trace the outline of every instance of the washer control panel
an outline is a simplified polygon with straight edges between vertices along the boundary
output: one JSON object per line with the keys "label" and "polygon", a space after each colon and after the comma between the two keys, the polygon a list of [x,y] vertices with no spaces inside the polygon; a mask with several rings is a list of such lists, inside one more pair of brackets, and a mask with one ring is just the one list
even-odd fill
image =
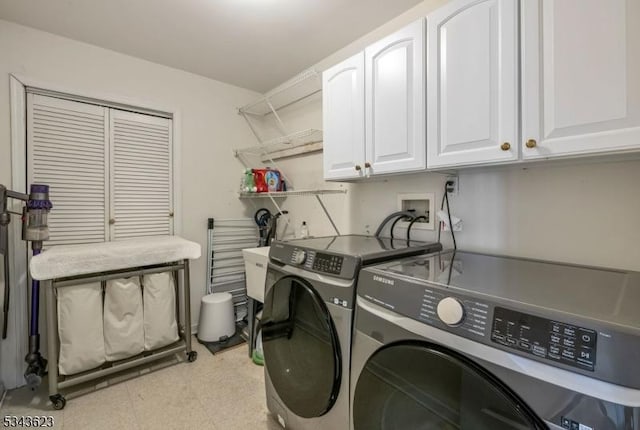
{"label": "washer control panel", "polygon": [[306,270],[333,275],[341,275],[344,261],[345,260],[343,256],[323,253],[312,250],[297,248],[291,250],[287,263],[296,266],[300,266]]}
{"label": "washer control panel", "polygon": [[591,329],[563,323],[495,306],[492,323],[491,340],[496,343],[539,357],[544,358],[593,372],[595,367],[596,355],[597,332]]}
{"label": "washer control panel", "polygon": [[321,272],[332,274],[340,274],[342,267],[344,257],[336,255],[325,254],[316,251],[314,260],[312,265],[312,269],[316,271]]}
{"label": "washer control panel", "polygon": [[451,297],[446,297],[439,302],[436,309],[437,314],[441,321],[450,326],[456,326],[460,324],[463,320],[465,315],[465,311],[464,307],[460,301],[455,298]]}
{"label": "washer control panel", "polygon": [[292,253],[291,262],[293,264],[301,265],[306,261],[307,255],[306,251],[300,249],[297,249]]}
{"label": "washer control panel", "polygon": [[[428,287],[426,288],[416,289],[413,303],[420,303],[420,308],[417,317],[418,320],[439,327],[443,322],[448,327],[452,329],[459,334],[468,334],[474,338],[487,336],[487,322],[490,309],[488,304],[475,299],[465,297],[458,295],[455,297],[445,294],[438,289]],[[402,312],[411,317],[415,317],[408,307],[406,312]]]}

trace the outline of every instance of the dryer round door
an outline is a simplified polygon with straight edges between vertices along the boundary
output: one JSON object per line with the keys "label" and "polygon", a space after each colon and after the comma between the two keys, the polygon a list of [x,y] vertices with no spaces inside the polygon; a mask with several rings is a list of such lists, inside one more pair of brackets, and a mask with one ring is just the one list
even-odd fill
{"label": "dryer round door", "polygon": [[325,303],[308,281],[294,276],[285,276],[277,281],[267,293],[263,310],[262,325],[262,337],[265,366],[271,381],[277,393],[288,409],[297,416],[305,418],[312,418],[321,416],[331,409],[337,398],[340,387],[341,373],[341,357],[338,337],[333,321]]}
{"label": "dryer round door", "polygon": [[547,425],[508,387],[497,378],[479,365],[459,353],[440,346],[423,342],[402,342],[383,347],[374,353],[366,363],[357,381],[353,403],[353,421],[355,430],[395,429],[480,430],[529,430],[548,429]]}

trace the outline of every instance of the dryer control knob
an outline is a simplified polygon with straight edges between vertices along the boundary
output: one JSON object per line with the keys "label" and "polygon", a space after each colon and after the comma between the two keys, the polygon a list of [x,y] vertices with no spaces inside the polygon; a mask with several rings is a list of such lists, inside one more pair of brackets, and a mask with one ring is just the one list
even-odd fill
{"label": "dryer control knob", "polygon": [[452,297],[446,297],[439,302],[437,306],[437,314],[440,319],[446,324],[450,326],[455,326],[459,324],[463,321],[465,314],[464,307],[460,301]]}
{"label": "dryer control knob", "polygon": [[302,250],[297,250],[293,256],[294,263],[300,265],[304,263],[306,259],[306,252]]}

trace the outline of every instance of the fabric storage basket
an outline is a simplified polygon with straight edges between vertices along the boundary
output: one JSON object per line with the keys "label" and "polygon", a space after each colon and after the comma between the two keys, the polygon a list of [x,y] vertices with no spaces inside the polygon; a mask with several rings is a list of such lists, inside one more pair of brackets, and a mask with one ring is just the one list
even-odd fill
{"label": "fabric storage basket", "polygon": [[107,281],[104,300],[104,343],[107,362],[124,359],[143,352],[144,348],[143,306],[140,282],[138,276],[125,279],[120,279]]}
{"label": "fabric storage basket", "polygon": [[168,345],[179,340],[177,323],[176,318],[176,300],[174,279],[172,273],[160,273],[143,276],[143,307],[144,329],[144,350],[151,350]]}
{"label": "fabric storage basket", "polygon": [[65,287],[57,289],[58,331],[60,344],[58,372],[63,375],[70,375],[98,367],[106,361],[103,330],[103,319],[102,290],[100,281],[76,286]]}

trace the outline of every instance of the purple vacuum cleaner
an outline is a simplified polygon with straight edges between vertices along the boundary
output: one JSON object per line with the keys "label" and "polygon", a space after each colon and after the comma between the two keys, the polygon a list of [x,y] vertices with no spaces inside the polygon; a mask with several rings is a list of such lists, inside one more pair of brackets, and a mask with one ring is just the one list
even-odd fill
{"label": "purple vacuum cleaner", "polygon": [[[32,184],[28,195],[6,189],[6,187],[0,185],[0,253],[4,255],[5,290],[4,297],[2,338],[6,339],[8,322],[10,285],[8,249],[8,226],[11,214],[22,215],[22,239],[31,242],[32,251],[34,256],[42,252],[43,242],[49,239],[49,231],[47,223],[47,218],[52,206],[49,196],[49,185]],[[27,366],[24,376],[28,386],[33,389],[40,385],[42,378],[46,373],[47,360],[40,355],[39,312],[39,281],[32,279],[31,292],[31,307],[29,341],[29,351],[25,359]],[[21,214],[9,211],[7,202],[8,198],[21,200],[26,203]]]}

